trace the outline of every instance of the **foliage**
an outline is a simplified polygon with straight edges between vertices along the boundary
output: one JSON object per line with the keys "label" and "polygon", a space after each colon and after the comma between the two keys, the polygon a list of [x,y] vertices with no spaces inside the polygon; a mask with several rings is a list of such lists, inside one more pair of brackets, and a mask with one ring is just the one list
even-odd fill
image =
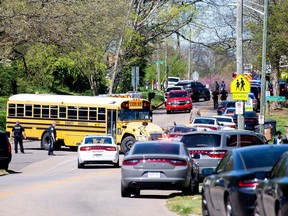
{"label": "foliage", "polygon": [[169,210],[170,210],[177,213],[177,214],[185,216],[188,215],[192,214],[201,215],[201,199],[202,201],[201,195],[196,195],[192,196],[178,196],[171,198],[168,199],[166,204]]}

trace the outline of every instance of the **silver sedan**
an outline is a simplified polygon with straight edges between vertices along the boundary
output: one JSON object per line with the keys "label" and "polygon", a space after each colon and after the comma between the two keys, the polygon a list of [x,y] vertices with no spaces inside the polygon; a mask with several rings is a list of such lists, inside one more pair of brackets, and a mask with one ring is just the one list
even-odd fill
{"label": "silver sedan", "polygon": [[125,156],[121,168],[121,193],[122,197],[130,197],[132,194],[136,196],[140,196],[140,190],[181,190],[186,195],[192,195],[199,192],[198,175],[199,171],[198,167],[191,158],[185,145],[181,142],[161,141],[148,141],[146,142],[136,142],[131,149]]}

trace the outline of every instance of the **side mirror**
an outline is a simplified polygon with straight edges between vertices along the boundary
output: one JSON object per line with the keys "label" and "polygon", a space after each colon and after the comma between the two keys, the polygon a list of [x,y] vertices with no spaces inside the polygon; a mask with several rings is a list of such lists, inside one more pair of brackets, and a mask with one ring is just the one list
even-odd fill
{"label": "side mirror", "polygon": [[146,127],[148,124],[148,122],[142,122],[142,125]]}

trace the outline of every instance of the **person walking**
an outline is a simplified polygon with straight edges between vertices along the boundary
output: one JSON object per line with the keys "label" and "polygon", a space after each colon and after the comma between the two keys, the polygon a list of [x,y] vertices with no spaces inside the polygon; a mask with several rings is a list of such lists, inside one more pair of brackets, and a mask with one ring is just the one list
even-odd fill
{"label": "person walking", "polygon": [[55,125],[56,127],[56,123],[55,120],[49,128],[48,127],[49,139],[49,146],[48,155],[55,155],[53,151],[56,140],[56,130]]}
{"label": "person walking", "polygon": [[19,121],[17,119],[15,126],[13,126],[12,131],[12,137],[14,137],[14,147],[15,153],[18,153],[18,142],[19,144],[21,153],[24,153],[23,140],[23,138],[26,139],[25,129],[21,126]]}
{"label": "person walking", "polygon": [[228,92],[224,89],[226,88],[222,88],[221,92],[220,93],[221,96],[220,97],[221,101],[226,100],[228,96]]}
{"label": "person walking", "polygon": [[200,110],[197,108],[197,105],[193,105],[192,109],[190,113],[189,121],[190,123],[191,124],[194,118],[198,116],[201,116]]}
{"label": "person walking", "polygon": [[218,101],[219,91],[215,90],[212,92],[212,96],[214,107],[214,109],[217,109],[218,105]]}

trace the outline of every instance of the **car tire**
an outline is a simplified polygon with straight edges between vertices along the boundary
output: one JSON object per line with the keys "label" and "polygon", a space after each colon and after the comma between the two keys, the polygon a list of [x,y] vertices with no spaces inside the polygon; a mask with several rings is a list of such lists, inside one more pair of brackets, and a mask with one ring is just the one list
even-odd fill
{"label": "car tire", "polygon": [[202,212],[202,216],[210,216],[210,215],[207,205],[207,201],[203,190],[202,195],[202,199],[201,206]]}
{"label": "car tire", "polygon": [[135,139],[133,136],[128,136],[124,138],[121,144],[121,148],[123,152],[124,153],[125,153],[130,150],[131,146],[132,147],[136,140]]}
{"label": "car tire", "polygon": [[50,146],[49,141],[49,133],[47,132],[42,136],[41,143],[41,149],[49,150],[49,144]]}
{"label": "car tire", "polygon": [[78,159],[78,169],[84,168],[85,164],[84,163],[80,163]]}
{"label": "car tire", "polygon": [[166,114],[170,114],[172,112],[168,110],[167,109]]}
{"label": "car tire", "polygon": [[229,197],[228,196],[225,207],[226,212],[226,216],[233,216],[234,215],[233,210],[232,204]]}
{"label": "car tire", "polygon": [[194,195],[194,190],[193,192],[194,186],[193,182],[190,178],[190,181],[188,187],[186,187],[182,189],[182,193],[187,196],[190,195]]}
{"label": "car tire", "polygon": [[114,168],[119,168],[119,158],[118,160],[115,164],[114,162]]}
{"label": "car tire", "polygon": [[122,182],[121,184],[121,197],[130,197],[131,195],[131,193],[128,187],[127,189],[123,184]]}

